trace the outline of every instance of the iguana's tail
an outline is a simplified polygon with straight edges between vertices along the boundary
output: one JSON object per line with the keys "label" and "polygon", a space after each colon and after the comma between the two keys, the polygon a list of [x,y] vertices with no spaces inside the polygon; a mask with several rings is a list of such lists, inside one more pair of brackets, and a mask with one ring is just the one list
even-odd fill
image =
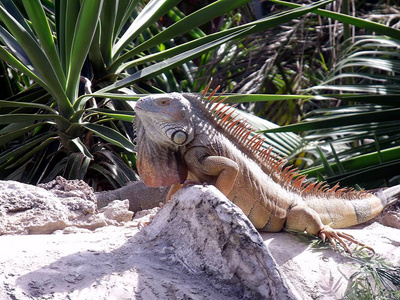
{"label": "iguana's tail", "polygon": [[343,201],[343,199],[335,197],[327,198],[320,198],[314,197],[305,199],[307,206],[317,212],[324,224],[328,224],[333,228],[343,228],[363,223],[372,219],[378,215],[387,207],[397,202],[400,202],[400,185],[399,185],[388,188],[383,188],[372,190],[368,190],[366,194],[361,194],[362,197]]}
{"label": "iguana's tail", "polygon": [[399,201],[400,201],[400,184],[395,186],[383,189],[379,189],[371,191],[370,192],[372,193],[381,200],[383,207],[387,207]]}

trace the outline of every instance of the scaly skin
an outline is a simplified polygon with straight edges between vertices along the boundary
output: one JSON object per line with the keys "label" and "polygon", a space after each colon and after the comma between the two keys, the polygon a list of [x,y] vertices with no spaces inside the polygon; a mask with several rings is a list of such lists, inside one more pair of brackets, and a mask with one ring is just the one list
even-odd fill
{"label": "scaly skin", "polygon": [[330,241],[334,246],[336,238],[350,253],[349,248],[342,238],[361,245],[350,236],[333,229],[347,227],[362,223],[375,217],[389,204],[387,200],[382,200],[372,194],[346,189],[338,190],[337,186],[331,189],[316,183],[308,183],[292,168],[283,168],[284,161],[271,154],[271,149],[261,149],[262,138],[249,138],[250,130],[242,121],[235,121],[227,111],[221,111],[215,117],[209,104],[203,102],[199,96],[173,93],[141,98],[137,103],[135,109],[137,115],[136,122],[138,153],[137,167],[142,180],[149,186],[165,186],[172,185],[171,193],[175,192],[184,182],[213,184],[234,203],[240,207],[257,229],[262,231],[275,232],[281,231],[284,226],[289,230],[304,231]]}

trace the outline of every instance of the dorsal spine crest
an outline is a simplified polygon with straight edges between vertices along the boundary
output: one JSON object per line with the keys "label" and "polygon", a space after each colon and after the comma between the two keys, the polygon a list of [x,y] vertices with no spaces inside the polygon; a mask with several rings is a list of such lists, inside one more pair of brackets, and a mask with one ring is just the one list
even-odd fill
{"label": "dorsal spine crest", "polygon": [[211,84],[211,81],[201,94],[201,100],[203,107],[210,116],[212,116],[217,125],[236,141],[239,146],[256,157],[261,165],[271,171],[272,175],[280,178],[280,183],[287,188],[297,192],[303,196],[333,197],[351,199],[367,197],[370,193],[363,191],[357,191],[352,188],[343,188],[339,189],[339,183],[330,188],[324,181],[319,182],[307,181],[307,176],[299,174],[297,168],[292,166],[286,166],[287,160],[273,152],[273,147],[262,148],[266,141],[259,133],[255,133],[255,130],[243,118],[239,118],[239,115],[234,115],[236,109],[224,103],[225,99],[221,97],[224,93],[219,94],[218,96],[214,97],[220,86],[215,89],[206,97]]}

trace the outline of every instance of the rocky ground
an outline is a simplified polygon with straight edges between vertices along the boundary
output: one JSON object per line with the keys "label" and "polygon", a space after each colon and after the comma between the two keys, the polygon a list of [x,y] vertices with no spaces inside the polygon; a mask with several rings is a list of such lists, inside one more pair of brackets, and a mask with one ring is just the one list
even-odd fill
{"label": "rocky ground", "polygon": [[[258,234],[240,211],[212,187],[190,187],[183,190],[154,217],[159,208],[137,213],[133,220],[128,201],[117,200],[98,210],[94,194],[86,185],[78,181],[69,182],[59,178],[54,182],[41,187],[33,187],[14,182],[0,182],[0,299],[339,299],[343,299],[350,277],[360,265],[356,260],[330,248],[310,248],[310,242],[290,233]],[[400,266],[400,230],[372,222],[364,227],[346,230],[359,240],[373,247],[378,255],[384,257],[395,265]],[[390,213],[388,219],[395,223],[400,221],[399,213]]]}

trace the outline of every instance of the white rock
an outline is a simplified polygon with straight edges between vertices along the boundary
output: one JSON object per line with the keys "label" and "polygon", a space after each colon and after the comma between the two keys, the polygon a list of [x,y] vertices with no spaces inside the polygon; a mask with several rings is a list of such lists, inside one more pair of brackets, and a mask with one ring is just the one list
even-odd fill
{"label": "white rock", "polygon": [[97,203],[92,189],[82,181],[78,180],[68,181],[58,176],[57,179],[47,184],[41,186],[34,186],[12,181],[0,181],[0,235],[9,234],[48,234],[69,227],[75,227],[93,230],[100,227],[108,225],[120,225],[124,222],[131,220],[133,216],[133,212],[129,211],[129,201],[113,201],[110,206],[104,208],[100,214],[96,213]]}
{"label": "white rock", "polygon": [[[180,190],[178,198],[170,202],[152,219],[158,208],[151,210],[149,215],[137,216],[130,222],[124,211],[127,205],[126,201],[113,202],[112,206],[90,214],[90,194],[83,192],[76,192],[72,189],[57,194],[67,196],[55,204],[46,190],[33,188],[10,181],[0,191],[0,200],[5,194],[10,200],[7,207],[1,207],[0,229],[5,228],[10,231],[26,233],[23,226],[30,228],[38,221],[32,217],[45,215],[42,210],[57,213],[48,207],[55,207],[68,214],[77,213],[92,226],[85,227],[79,222],[65,218],[60,229],[68,222],[69,226],[50,235],[4,235],[0,237],[0,299],[208,299],[343,299],[351,275],[356,271],[357,262],[332,249],[310,249],[310,244],[289,233],[262,233],[262,239],[239,209],[212,187],[195,186]],[[377,253],[396,265],[400,265],[400,230],[373,223],[364,228],[360,226],[345,230],[361,241],[373,247]],[[26,220],[28,215],[19,218],[15,216],[31,211],[31,219],[18,225],[4,219],[11,219],[17,222]],[[20,207],[28,209],[11,212],[6,210]],[[81,198],[89,201],[84,203],[74,197],[79,194]],[[269,258],[268,246],[274,259]],[[62,180],[56,186],[63,187]],[[111,221],[107,216],[116,219]]]}
{"label": "white rock", "polygon": [[[309,243],[303,241],[296,235],[282,232],[277,234],[271,233],[263,233],[261,234],[272,255],[282,271],[290,280],[300,294],[302,299],[345,299],[345,294],[351,275],[355,273],[361,265],[355,260],[350,257],[332,249],[324,249],[312,248]],[[384,226],[378,223],[373,223],[365,227],[359,226],[355,229],[344,229],[343,231],[352,235],[358,240],[372,247],[379,256],[384,257],[386,261],[396,266],[400,266],[400,230]],[[354,244],[351,249],[356,250]]]}
{"label": "white rock", "polygon": [[286,285],[258,234],[236,206],[231,203],[214,188],[191,187],[180,191],[178,199],[168,203],[145,229],[140,232],[130,224],[141,220],[130,221],[123,227],[108,226],[90,233],[82,233],[59,235],[0,236],[0,244],[10,246],[0,249],[0,299],[92,299],[269,299],[292,299],[296,298]]}

